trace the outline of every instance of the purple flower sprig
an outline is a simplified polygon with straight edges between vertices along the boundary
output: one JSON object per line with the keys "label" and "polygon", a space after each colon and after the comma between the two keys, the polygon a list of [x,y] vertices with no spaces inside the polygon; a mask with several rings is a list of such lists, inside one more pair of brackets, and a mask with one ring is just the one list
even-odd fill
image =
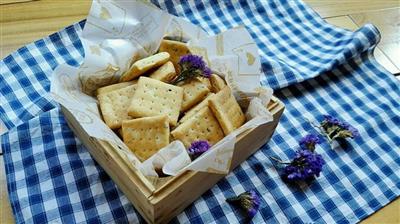
{"label": "purple flower sprig", "polygon": [[199,140],[191,143],[191,145],[188,150],[188,153],[192,160],[192,161],[194,160],[207,151],[211,148],[211,145],[207,142],[209,141]]}
{"label": "purple flower sprig", "polygon": [[296,151],[295,156],[291,162],[285,162],[276,158],[272,157],[270,158],[281,164],[285,164],[282,175],[282,179],[287,182],[291,183],[299,181],[309,181],[314,179],[319,176],[325,163],[325,162],[321,155],[307,149],[303,149]]}
{"label": "purple flower sprig", "polygon": [[359,136],[359,133],[357,129],[352,126],[348,123],[340,120],[330,115],[324,115],[324,119],[320,124],[321,128],[324,132],[326,137],[328,138],[329,142],[331,142],[336,139],[355,138]]}
{"label": "purple flower sprig", "polygon": [[320,138],[319,139],[318,135],[313,134],[309,134],[305,136],[299,141],[300,148],[301,147],[303,149],[307,149],[314,152],[316,145],[321,143]]}
{"label": "purple flower sprig", "polygon": [[211,75],[211,70],[206,64],[201,56],[194,55],[190,54],[181,57],[178,63],[180,67],[180,71],[179,75],[175,76],[177,77],[170,82],[175,85],[180,82],[192,79],[196,77],[198,77],[202,76],[208,79]]}
{"label": "purple flower sprig", "polygon": [[331,146],[333,141],[338,139],[353,138],[359,137],[360,135],[357,129],[350,125],[349,123],[342,121],[337,118],[330,115],[323,115],[324,119],[321,121],[319,125],[308,119],[306,119],[309,123],[321,133],[321,135],[325,137],[328,141]]}
{"label": "purple flower sprig", "polygon": [[227,203],[238,204],[240,207],[245,213],[248,218],[253,218],[259,209],[261,202],[260,198],[257,193],[253,190],[250,190],[233,197],[226,199]]}

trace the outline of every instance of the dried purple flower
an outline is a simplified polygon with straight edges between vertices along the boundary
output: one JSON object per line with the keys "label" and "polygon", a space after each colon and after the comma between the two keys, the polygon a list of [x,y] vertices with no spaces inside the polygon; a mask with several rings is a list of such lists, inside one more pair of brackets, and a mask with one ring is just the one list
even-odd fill
{"label": "dried purple flower", "polygon": [[[330,115],[323,115],[324,118],[323,123],[330,125],[339,125],[341,123],[340,120]],[[322,123],[321,124],[322,126]]]}
{"label": "dried purple flower", "polygon": [[281,164],[286,164],[281,175],[283,180],[287,182],[306,181],[312,180],[316,177],[318,177],[322,169],[325,162],[321,155],[311,151],[307,149],[297,151],[295,156],[291,162],[284,162],[271,156],[271,158]]}
{"label": "dried purple flower", "polygon": [[182,81],[188,80],[197,77],[202,76],[206,78],[210,77],[212,72],[210,68],[208,68],[202,57],[195,55],[189,54],[181,57],[179,63],[181,70],[179,75],[170,83],[175,84],[176,84]]}
{"label": "dried purple flower", "polygon": [[359,136],[359,133],[357,129],[352,126],[348,123],[340,120],[330,115],[324,115],[324,119],[320,124],[327,137],[329,141],[332,141],[339,138],[346,138],[351,137],[349,138],[354,138]]}
{"label": "dried purple flower", "polygon": [[239,206],[245,211],[248,218],[253,218],[259,209],[261,200],[257,193],[253,190],[251,190],[240,194],[240,195],[226,199],[227,203],[239,203]]}
{"label": "dried purple flower", "polygon": [[206,78],[210,78],[211,74],[212,74],[212,70],[208,67],[205,67],[203,70],[203,75],[202,76]]}
{"label": "dried purple flower", "polygon": [[312,179],[316,176],[318,177],[320,173],[325,162],[321,155],[311,151],[307,150],[298,150],[295,156],[291,163],[284,168],[283,174],[283,178],[289,182],[300,181],[304,181]]}
{"label": "dried purple flower", "polygon": [[318,135],[313,134],[309,134],[305,136],[300,140],[299,144],[302,149],[307,149],[311,151],[314,151],[316,145],[321,143],[319,138]]}
{"label": "dried purple flower", "polygon": [[343,130],[340,132],[338,137],[342,138],[351,137],[349,138],[354,138],[359,136],[359,134],[358,130],[349,124],[345,122],[341,122],[341,124],[340,125]]}
{"label": "dried purple flower", "polygon": [[211,147],[208,141],[200,140],[198,141],[196,141],[192,142],[192,143],[188,150],[189,156],[190,156],[192,160],[194,160],[205,152],[209,150]]}

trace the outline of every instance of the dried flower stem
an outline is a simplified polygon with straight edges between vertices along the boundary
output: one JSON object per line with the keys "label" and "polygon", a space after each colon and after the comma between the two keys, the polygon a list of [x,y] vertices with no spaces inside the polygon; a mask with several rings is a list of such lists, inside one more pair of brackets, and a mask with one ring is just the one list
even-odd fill
{"label": "dried flower stem", "polygon": [[194,69],[188,69],[190,70],[186,70],[182,72],[181,73],[179,76],[175,76],[177,77],[173,80],[172,80],[171,84],[175,85],[182,81],[187,80],[190,78],[194,78],[189,76],[191,75],[189,74],[193,73]]}
{"label": "dried flower stem", "polygon": [[317,129],[322,136],[326,138],[331,146],[332,148],[332,137],[331,139],[329,135],[332,133],[327,134],[322,127],[322,126],[316,124],[307,118],[305,118],[311,125],[312,126]]}
{"label": "dried flower stem", "polygon": [[[249,190],[240,194],[240,195],[225,199],[229,203],[233,203],[239,205],[242,210],[245,211],[246,215],[250,219],[254,217],[259,209],[261,202],[261,200],[257,193],[253,190]],[[234,202],[238,202],[239,203],[234,203]]]}
{"label": "dried flower stem", "polygon": [[189,54],[181,57],[178,63],[181,69],[181,71],[171,83],[175,85],[182,81],[193,79],[193,78],[201,76],[208,78],[210,77],[211,73],[212,72],[210,68],[209,69],[201,56],[193,55]]}
{"label": "dried flower stem", "polygon": [[290,164],[290,162],[285,162],[277,158],[270,156],[271,159],[279,163],[284,164]]}

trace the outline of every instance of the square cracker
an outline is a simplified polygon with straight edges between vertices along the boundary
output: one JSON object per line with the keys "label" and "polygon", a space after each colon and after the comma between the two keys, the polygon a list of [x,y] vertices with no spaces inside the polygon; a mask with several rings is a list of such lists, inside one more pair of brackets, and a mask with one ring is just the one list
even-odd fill
{"label": "square cracker", "polygon": [[146,77],[140,77],[138,82],[138,86],[133,97],[129,108],[128,109],[128,114],[134,118],[161,115],[168,115],[169,123],[173,126],[175,126],[177,122],[183,98],[183,88],[165,83],[157,80]]}
{"label": "square cracker", "polygon": [[210,79],[209,79],[211,83],[211,91],[214,93],[216,93],[223,89],[226,85],[225,81],[224,80],[224,79],[219,76],[215,74],[211,74]]}
{"label": "square cracker", "polygon": [[148,76],[151,78],[159,80],[167,83],[171,81],[176,75],[175,69],[173,63],[169,61],[163,65],[151,74]]}
{"label": "square cracker", "polygon": [[120,79],[121,82],[129,81],[134,79],[143,74],[151,69],[157,68],[167,62],[170,58],[170,57],[169,53],[165,52],[161,52],[161,53],[156,54],[139,60],[133,63],[133,64],[128,71],[123,74]]}
{"label": "square cracker", "polygon": [[148,117],[135,119],[131,120],[126,120],[122,122],[122,130],[123,140],[132,152],[143,162],[161,149],[169,144],[169,129],[168,118],[165,114],[160,116]]}
{"label": "square cracker", "polygon": [[179,123],[183,123],[203,108],[206,107],[208,107],[208,102],[210,98],[214,95],[215,95],[214,93],[210,93],[205,99],[185,113],[183,117],[179,120]]}
{"label": "square cracker", "polygon": [[188,47],[185,43],[177,41],[169,40],[162,40],[159,48],[159,52],[168,52],[170,55],[170,59],[174,65],[174,66],[177,72],[180,68],[178,63],[180,59],[180,57],[191,53]]}
{"label": "square cracker", "polygon": [[209,90],[213,89],[212,88],[211,84],[210,79],[202,76],[198,77],[195,78],[199,80],[205,85],[206,85]]}
{"label": "square cracker", "polygon": [[106,125],[112,129],[116,129],[120,128],[123,120],[127,120],[132,118],[128,114],[128,108],[133,96],[136,89],[136,84],[135,84],[113,91],[100,94],[97,97],[99,101],[101,111]]}
{"label": "square cracker", "polygon": [[124,82],[118,83],[102,87],[98,89],[97,88],[96,94],[98,95],[106,93],[123,88],[137,83],[137,80],[132,80],[134,81]]}
{"label": "square cracker", "polygon": [[223,130],[225,135],[227,135],[233,131],[241,126],[245,121],[245,116],[235,98],[232,94],[230,89],[227,85],[207,102],[209,102],[209,106],[212,111],[217,119]]}
{"label": "square cracker", "polygon": [[192,142],[198,140],[207,140],[212,146],[219,141],[224,137],[223,131],[218,122],[209,108],[210,107],[204,107],[193,116],[184,122],[174,129],[171,133],[174,139],[182,141],[186,148],[190,147]]}
{"label": "square cracker", "polygon": [[188,110],[193,106],[205,98],[210,91],[200,80],[196,79],[192,79],[186,83],[181,86],[183,89],[183,100],[181,110],[183,112]]}

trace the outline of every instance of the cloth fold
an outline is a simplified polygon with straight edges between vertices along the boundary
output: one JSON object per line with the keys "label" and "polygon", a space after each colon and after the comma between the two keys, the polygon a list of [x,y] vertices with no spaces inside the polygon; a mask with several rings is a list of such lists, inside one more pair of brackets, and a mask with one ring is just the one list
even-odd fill
{"label": "cloth fold", "polygon": [[[296,54],[303,55],[302,61],[297,60],[293,62],[287,60],[291,57],[290,53],[282,57],[274,55],[273,57],[265,57],[263,61],[263,69],[266,74],[262,82],[265,86],[270,86],[275,89],[283,88],[306,80],[311,79],[330,71],[347,62],[352,58],[361,57],[361,54],[369,50],[374,49],[380,40],[380,36],[379,32],[375,26],[371,24],[367,24],[347,36],[339,38],[337,41],[329,43],[320,43],[323,44],[329,44],[326,46],[334,46],[330,49],[326,49],[321,45],[317,46],[313,49],[317,49],[318,55],[308,51],[312,49],[298,49],[300,46],[290,46],[282,52],[284,54],[285,51],[296,51]],[[311,42],[304,42],[307,45]],[[334,49],[334,47],[339,47],[338,49]]]}
{"label": "cloth fold", "polygon": [[177,16],[188,18],[192,22],[201,26],[210,34],[215,34],[235,26],[244,25],[248,30],[258,45],[263,69],[265,75],[261,82],[274,89],[279,89],[320,75],[344,63],[351,58],[356,57],[367,50],[375,47],[380,40],[379,30],[373,24],[367,24],[353,32],[336,27],[327,23],[316,13],[300,1],[275,0],[266,2],[262,1],[217,2],[211,1],[199,1],[178,5],[171,1],[160,2],[158,6]]}
{"label": "cloth fold", "polygon": [[[275,88],[275,94],[286,104],[286,109],[271,140],[245,162],[203,195],[174,219],[172,223],[239,223],[245,220],[235,208],[226,203],[224,199],[254,188],[261,197],[260,211],[253,219],[253,223],[355,223],[367,217],[400,195],[400,150],[400,82],[373,60],[372,51],[381,37],[373,25],[367,25],[353,33],[325,23],[317,14],[300,1],[277,0],[265,1],[179,1],[153,1],[160,8],[199,25],[209,33],[214,34],[234,26],[245,25],[258,45],[265,76],[261,80],[262,84]],[[48,94],[51,75],[56,66],[64,62],[77,67],[85,55],[79,38],[84,22],[80,22],[48,37],[23,47],[0,61],[0,118],[10,131],[0,136],[6,169],[7,185],[12,207],[17,223],[36,223],[55,222],[78,223],[139,223],[144,221],[130,203],[72,133],[57,105]],[[335,142],[332,150],[326,141],[315,150],[322,155],[327,163],[319,178],[310,186],[289,186],[282,182],[269,157],[276,156],[285,159],[290,158],[298,146],[298,141],[302,136],[315,131],[306,119],[319,121],[323,114],[331,114],[350,123],[360,131],[360,138],[344,142]]]}

